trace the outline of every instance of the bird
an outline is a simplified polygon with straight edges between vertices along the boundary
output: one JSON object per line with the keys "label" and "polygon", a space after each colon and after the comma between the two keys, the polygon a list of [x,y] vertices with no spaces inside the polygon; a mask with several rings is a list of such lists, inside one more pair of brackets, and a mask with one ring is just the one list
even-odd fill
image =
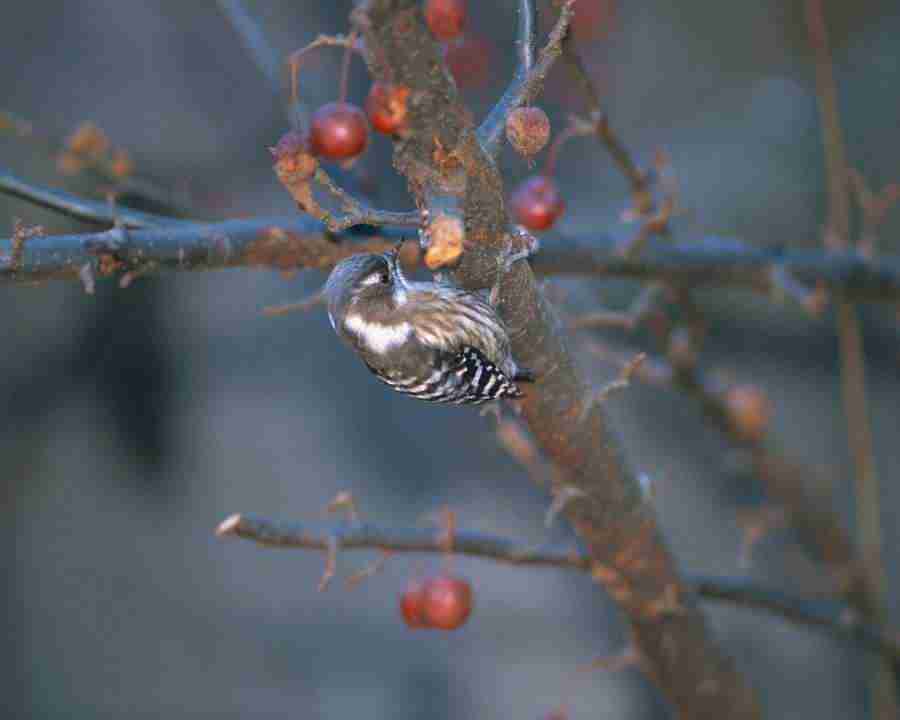
{"label": "bird", "polygon": [[521,398],[524,394],[517,383],[535,380],[533,372],[518,366],[512,356],[507,329],[492,304],[479,295],[443,281],[409,281],[400,267],[398,246],[390,252],[356,254],[345,259],[335,266],[325,285],[324,295],[331,324],[338,336],[357,353],[370,371],[380,380],[398,392],[430,402],[476,405],[501,398]]}

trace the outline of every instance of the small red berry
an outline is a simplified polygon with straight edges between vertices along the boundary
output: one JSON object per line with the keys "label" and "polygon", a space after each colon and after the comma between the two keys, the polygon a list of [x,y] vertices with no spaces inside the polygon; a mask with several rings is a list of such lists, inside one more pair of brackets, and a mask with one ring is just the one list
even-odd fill
{"label": "small red berry", "polygon": [[769,426],[772,411],[768,397],[760,388],[753,385],[737,385],[727,391],[725,397],[725,405],[733,428],[740,438],[748,442],[761,442],[764,438]]}
{"label": "small red berry", "polygon": [[400,601],[399,603],[401,614],[407,626],[413,629],[423,628],[427,626],[424,619],[424,608],[425,600],[424,585],[421,581],[415,580],[411,580],[404,591],[400,596]]}
{"label": "small red berry", "polygon": [[403,85],[398,85],[376,82],[372,86],[366,101],[365,108],[370,122],[376,130],[385,134],[395,134],[405,128],[407,116],[407,99],[410,93],[409,88]]}
{"label": "small red berry", "polygon": [[513,193],[511,199],[512,212],[517,222],[529,230],[540,231],[549,229],[563,213],[565,209],[565,204],[560,194],[558,186],[553,179],[545,175],[535,175],[523,181]]}
{"label": "small red berry", "polygon": [[549,139],[550,133],[550,122],[546,113],[539,107],[530,106],[517,108],[508,114],[506,122],[506,135],[510,143],[517,152],[527,157],[535,154],[545,147]]}
{"label": "small red berry", "polygon": [[475,90],[485,87],[490,79],[490,70],[494,62],[494,52],[493,45],[483,38],[470,33],[466,33],[455,40],[446,44],[444,48],[444,59],[450,73],[459,88]]}
{"label": "small red berry", "polygon": [[426,22],[433,35],[439,40],[447,41],[456,37],[462,32],[466,18],[466,0],[428,0],[424,11]]}
{"label": "small red berry", "polygon": [[617,10],[618,0],[579,0],[574,5],[574,16],[570,27],[576,40],[582,41],[601,40],[609,36],[617,28]]}
{"label": "small red berry", "polygon": [[313,115],[309,135],[311,151],[315,154],[333,160],[344,160],[353,158],[363,153],[368,141],[368,126],[365,115],[357,106],[342,102],[333,102],[318,108]]}
{"label": "small red berry", "polygon": [[464,624],[471,613],[473,604],[473,595],[471,586],[467,580],[446,575],[440,575],[428,581],[424,588],[424,602],[423,615],[425,623],[428,627],[445,630],[455,630]]}

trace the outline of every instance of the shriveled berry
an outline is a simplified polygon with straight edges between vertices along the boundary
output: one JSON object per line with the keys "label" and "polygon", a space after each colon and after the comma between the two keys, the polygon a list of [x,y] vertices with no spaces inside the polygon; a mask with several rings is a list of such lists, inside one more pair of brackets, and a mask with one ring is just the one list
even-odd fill
{"label": "shriveled berry", "polygon": [[506,122],[506,136],[513,148],[519,153],[527,157],[537,153],[546,146],[550,136],[550,122],[548,116],[541,108],[530,106],[517,108],[508,114]]}
{"label": "shriveled berry", "polygon": [[269,149],[275,159],[275,169],[282,182],[293,183],[305,181],[314,173],[318,166],[318,161],[310,154],[306,137],[298,131],[289,131],[283,135],[275,146]]}
{"label": "shriveled berry", "polygon": [[763,391],[758,387],[751,385],[739,385],[731,388],[726,392],[725,401],[732,426],[740,437],[749,442],[758,442],[762,440],[768,428],[771,412],[769,400]]}
{"label": "shriveled berry", "polygon": [[461,219],[445,213],[440,213],[431,220],[427,227],[428,246],[425,255],[425,263],[429,270],[433,271],[453,265],[458,261],[464,249],[465,235],[464,225]]}
{"label": "shriveled berry", "polygon": [[333,160],[346,160],[356,157],[362,153],[367,146],[369,130],[365,115],[360,108],[352,104],[343,102],[332,102],[318,108],[313,115],[309,133],[310,148],[313,154]]}
{"label": "shriveled berry", "polygon": [[424,586],[424,604],[423,615],[425,623],[428,627],[445,630],[455,630],[465,623],[471,613],[473,605],[473,595],[471,586],[467,580],[447,575],[441,575],[429,580]]}
{"label": "shriveled berry", "polygon": [[442,41],[448,41],[460,35],[465,25],[467,9],[465,0],[427,0],[424,12],[426,22],[434,37]]}
{"label": "shriveled berry", "polygon": [[365,106],[369,121],[376,130],[385,134],[395,134],[405,128],[407,116],[407,101],[410,91],[408,87],[395,84],[376,82],[371,87]]}
{"label": "shriveled berry", "polygon": [[529,230],[540,231],[549,229],[563,213],[565,209],[565,204],[560,194],[558,186],[553,179],[545,175],[535,175],[525,180],[513,193],[511,199],[512,212],[517,222]]}
{"label": "shriveled berry", "polygon": [[424,606],[425,600],[424,585],[421,581],[415,580],[411,580],[401,595],[399,605],[402,617],[407,626],[413,629],[417,629],[426,627],[424,616]]}

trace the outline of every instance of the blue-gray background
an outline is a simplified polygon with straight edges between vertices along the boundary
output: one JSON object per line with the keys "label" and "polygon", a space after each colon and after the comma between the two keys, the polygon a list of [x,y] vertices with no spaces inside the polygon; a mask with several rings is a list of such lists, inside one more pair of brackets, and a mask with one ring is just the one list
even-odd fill
{"label": "blue-gray background", "polygon": [[[315,591],[323,559],[314,553],[278,552],[213,538],[214,525],[234,510],[313,519],[337,492],[350,489],[371,521],[409,526],[449,502],[466,525],[542,542],[545,495],[496,444],[492,420],[467,410],[434,408],[387,392],[337,343],[321,311],[271,319],[260,308],[304,296],[323,280],[312,273],[289,281],[270,271],[239,271],[144,278],[123,292],[104,282],[92,298],[74,284],[0,290],[0,456],[8,628],[0,657],[0,702],[9,717],[88,718],[211,716],[233,718],[535,718],[567,698],[576,717],[664,717],[664,707],[641,675],[596,673],[571,683],[577,664],[619,650],[626,638],[613,604],[584,577],[565,571],[512,569],[469,559],[456,564],[476,586],[477,610],[466,628],[454,634],[411,633],[400,623],[396,595],[418,561],[395,557],[380,576],[349,592],[338,582],[323,595]],[[825,211],[819,129],[801,3],[651,2],[619,6],[612,34],[586,49],[615,126],[645,162],[657,146],[669,149],[692,215],[679,223],[684,238],[699,227],[760,243],[814,246]],[[2,11],[0,58],[2,105],[58,136],[91,119],[133,154],[140,170],[215,200],[220,215],[291,212],[291,202],[273,179],[267,149],[284,129],[281,110],[213,2],[37,1]],[[734,378],[759,383],[774,397],[773,437],[785,453],[819,468],[823,486],[851,524],[850,466],[841,411],[832,316],[815,320],[742,293],[703,293],[714,323],[703,361]],[[739,543],[738,510],[756,500],[754,486],[728,475],[725,442],[704,423],[695,404],[663,391],[634,387],[610,403],[635,464],[655,479],[660,519],[685,569],[735,575]],[[764,698],[770,717],[863,718],[866,695],[860,654],[816,633],[744,610],[709,606],[715,631]],[[849,158],[876,186],[900,179],[898,113],[900,11],[894,2],[827,2]],[[865,310],[871,408],[880,476],[891,614],[897,620],[897,492],[900,342],[891,312]],[[564,151],[560,176],[569,204],[563,230],[613,228],[626,199],[625,186],[601,148],[585,142]],[[282,53],[344,26],[350,2],[247,2]],[[760,546],[750,573],[763,580],[799,591],[823,588],[823,575],[783,532]],[[511,69],[514,2],[473,4],[472,25],[496,41],[490,86],[469,95],[481,115]],[[0,161],[23,175],[79,191],[89,188],[61,178],[31,145],[0,138]],[[378,180],[379,198],[388,207],[409,207],[402,183],[390,168],[388,142],[378,138],[356,171]],[[622,306],[634,288],[626,283],[562,284],[574,306]],[[1,199],[0,216],[8,234],[14,216],[61,233],[79,227],[24,204]],[[302,82],[318,103],[333,99],[338,58],[327,52]],[[547,103],[557,126],[580,105],[556,74]],[[882,233],[882,251],[897,253],[897,212]],[[586,373],[599,385],[614,372],[583,355]],[[352,94],[361,101],[368,80],[355,64]],[[508,152],[503,158],[513,179],[529,171]],[[345,555],[342,572],[359,567],[367,557]]]}

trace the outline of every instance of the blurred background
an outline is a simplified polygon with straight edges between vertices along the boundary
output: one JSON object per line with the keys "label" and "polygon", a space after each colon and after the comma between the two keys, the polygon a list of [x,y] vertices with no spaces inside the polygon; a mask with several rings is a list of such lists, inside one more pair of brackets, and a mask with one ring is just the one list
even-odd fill
{"label": "blurred background", "polygon": [[[4,717],[87,718],[213,716],[225,718],[537,718],[567,700],[575,717],[663,718],[666,707],[639,672],[575,674],[580,663],[621,650],[626,638],[615,606],[588,578],[574,572],[512,568],[460,558],[454,567],[474,583],[477,610],[456,634],[410,632],[395,607],[408,576],[439,568],[439,558],[394,557],[383,572],[351,591],[339,579],[323,594],[315,591],[324,560],[317,552],[277,551],[213,537],[214,526],[233,511],[315,520],[338,491],[352,490],[367,521],[399,526],[419,524],[449,503],[462,525],[537,542],[571,537],[565,527],[543,528],[547,496],[498,445],[494,420],[469,409],[433,407],[386,391],[336,340],[321,309],[272,319],[261,308],[307,296],[322,283],[323,275],[238,270],[138,278],[127,291],[101,281],[92,297],[75,283],[0,289],[0,454],[8,632],[0,656]],[[819,122],[801,3],[624,2],[581,0],[593,15],[577,26],[579,41],[615,127],[643,164],[662,146],[670,153],[688,213],[675,227],[681,240],[714,231],[758,244],[816,247],[826,210]],[[90,120],[130,153],[140,173],[188,193],[213,217],[292,212],[292,202],[273,177],[268,149],[285,129],[283,98],[275,98],[215,3],[40,0],[18,6],[0,26],[1,104],[60,138]],[[696,402],[671,391],[635,386],[609,403],[635,466],[655,480],[659,518],[686,571],[751,576],[795,593],[822,589],[826,574],[806,557],[789,530],[773,533],[756,548],[750,570],[738,568],[741,511],[759,502],[757,485],[732,471],[728,441],[705,421]],[[852,528],[852,473],[841,406],[833,312],[817,318],[745,293],[715,291],[698,295],[711,320],[701,364],[764,389],[773,402],[771,441],[779,451],[812,467]],[[864,655],[823,635],[750,610],[708,605],[716,634],[762,696],[769,717],[862,719],[867,704]],[[825,2],[850,163],[876,188],[899,179],[900,8],[895,1]],[[889,617],[900,619],[898,599],[900,343],[892,309],[863,309],[871,417],[881,482]],[[628,190],[600,145],[584,140],[563,150],[559,178],[569,207],[561,231],[632,231],[618,223]],[[515,2],[471,3],[470,25],[482,50],[465,52],[468,97],[477,116],[484,114],[512,71]],[[345,27],[351,2],[248,1],[247,5],[282,54]],[[1,164],[29,179],[89,194],[97,185],[59,175],[54,160],[23,139],[0,135]],[[379,137],[351,173],[387,208],[410,208],[403,182],[391,168],[389,142]],[[640,290],[633,282],[555,282],[570,310],[624,306]],[[54,233],[85,229],[52,213],[0,196],[0,217],[9,236],[15,216]],[[340,54],[325,50],[302,76],[303,90],[317,103],[333,100]],[[583,104],[557,68],[544,102],[557,128]],[[897,254],[900,211],[882,227],[880,252]],[[618,372],[581,351],[585,371],[597,386]],[[350,96],[361,103],[369,85],[362,64],[354,61]],[[502,159],[511,182],[531,171],[507,149]],[[338,561],[342,574],[361,568],[372,556],[346,553]],[[639,342],[606,332],[606,343]]]}

